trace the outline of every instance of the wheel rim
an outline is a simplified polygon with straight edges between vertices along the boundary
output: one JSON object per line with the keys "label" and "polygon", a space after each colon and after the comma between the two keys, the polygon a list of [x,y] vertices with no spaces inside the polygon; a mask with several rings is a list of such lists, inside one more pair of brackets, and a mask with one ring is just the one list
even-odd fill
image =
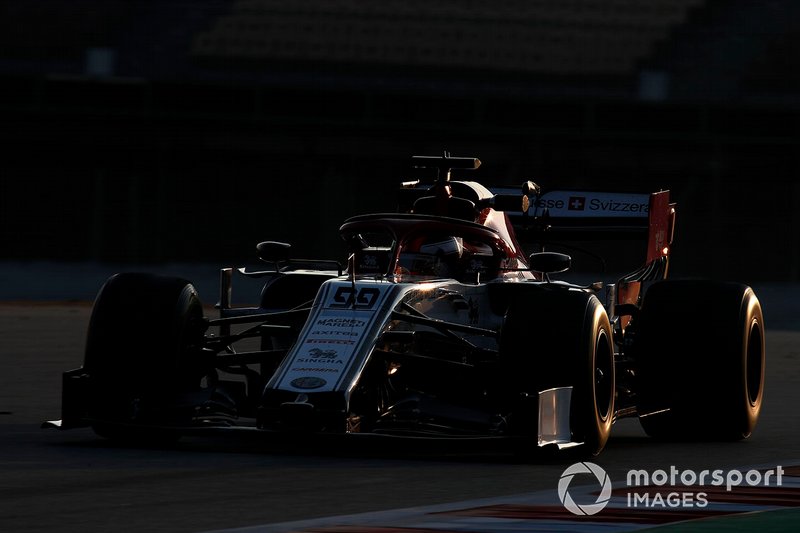
{"label": "wheel rim", "polygon": [[613,401],[614,388],[613,381],[613,355],[605,331],[601,330],[598,336],[595,353],[594,388],[595,402],[597,414],[602,421],[606,422],[611,415]]}
{"label": "wheel rim", "polygon": [[759,399],[761,391],[761,386],[763,369],[762,334],[760,325],[758,321],[754,320],[751,325],[746,350],[746,384],[748,400],[751,407],[755,407]]}

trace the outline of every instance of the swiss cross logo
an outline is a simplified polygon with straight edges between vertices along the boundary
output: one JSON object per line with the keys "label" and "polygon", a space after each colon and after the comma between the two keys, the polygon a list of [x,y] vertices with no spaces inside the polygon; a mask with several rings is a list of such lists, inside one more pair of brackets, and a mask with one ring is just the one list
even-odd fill
{"label": "swiss cross logo", "polygon": [[569,198],[568,206],[568,210],[578,210],[583,211],[585,207],[585,197],[574,196]]}

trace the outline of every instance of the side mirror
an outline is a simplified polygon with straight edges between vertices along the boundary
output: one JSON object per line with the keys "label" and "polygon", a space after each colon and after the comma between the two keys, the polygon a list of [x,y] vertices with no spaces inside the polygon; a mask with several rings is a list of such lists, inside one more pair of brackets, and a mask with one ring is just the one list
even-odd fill
{"label": "side mirror", "polygon": [[527,197],[523,195],[497,194],[492,199],[489,205],[491,205],[496,211],[511,212],[527,212],[529,206]]}
{"label": "side mirror", "polygon": [[530,270],[547,274],[565,272],[571,267],[571,258],[569,255],[555,252],[538,252],[530,255],[529,260],[529,266]]}
{"label": "side mirror", "polygon": [[522,186],[522,194],[526,196],[530,196],[537,195],[541,193],[541,187],[537,184],[531,181],[526,181]]}
{"label": "side mirror", "polygon": [[264,260],[262,261],[277,263],[281,261],[287,261],[289,258],[289,252],[291,248],[291,244],[273,241],[266,241],[258,244],[256,248],[259,259]]}
{"label": "side mirror", "polygon": [[539,194],[541,189],[538,185],[530,181],[528,181],[522,184],[522,195],[510,194],[495,194],[487,204],[498,211],[511,212],[521,212],[527,215],[531,201],[531,196],[535,196]]}

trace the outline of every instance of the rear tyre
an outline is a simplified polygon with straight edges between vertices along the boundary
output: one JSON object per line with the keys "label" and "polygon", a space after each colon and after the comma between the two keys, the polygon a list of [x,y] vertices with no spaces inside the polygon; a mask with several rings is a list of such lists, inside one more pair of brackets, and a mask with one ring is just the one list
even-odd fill
{"label": "rear tyre", "polygon": [[164,428],[174,427],[189,418],[191,409],[174,407],[176,397],[197,387],[202,373],[199,355],[204,331],[202,305],[194,287],[185,280],[148,274],[126,273],[113,276],[102,287],[95,302],[89,324],[83,368],[91,379],[88,413],[96,433],[104,437],[142,443],[175,440],[178,432]]}
{"label": "rear tyre", "polygon": [[[599,301],[594,295],[581,291],[544,286],[511,304],[506,316],[500,340],[500,352],[503,387],[509,387],[517,395],[535,398],[539,391],[555,387],[573,386],[570,417],[573,441],[585,443],[581,450],[587,455],[596,456],[604,447],[609,437],[613,420],[615,400],[615,380],[612,332],[607,314]],[[513,433],[534,437],[538,435],[536,401],[526,410],[518,410],[512,415],[511,428]]]}
{"label": "rear tyre", "polygon": [[640,364],[640,420],[644,430],[653,437],[668,439],[695,440],[737,440],[749,437],[756,425],[763,402],[765,367],[765,335],[763,314],[759,301],[751,288],[740,284],[698,280],[677,280],[655,283],[645,294],[636,331],[636,356]]}

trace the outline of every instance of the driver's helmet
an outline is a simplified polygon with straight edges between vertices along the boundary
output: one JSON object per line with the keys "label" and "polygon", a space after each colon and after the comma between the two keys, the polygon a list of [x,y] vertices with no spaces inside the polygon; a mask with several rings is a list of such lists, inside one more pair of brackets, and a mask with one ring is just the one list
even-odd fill
{"label": "driver's helmet", "polygon": [[420,238],[408,243],[401,252],[399,258],[398,273],[423,276],[430,276],[446,278],[455,276],[458,264],[464,252],[463,241],[458,237],[446,237],[444,238]]}

